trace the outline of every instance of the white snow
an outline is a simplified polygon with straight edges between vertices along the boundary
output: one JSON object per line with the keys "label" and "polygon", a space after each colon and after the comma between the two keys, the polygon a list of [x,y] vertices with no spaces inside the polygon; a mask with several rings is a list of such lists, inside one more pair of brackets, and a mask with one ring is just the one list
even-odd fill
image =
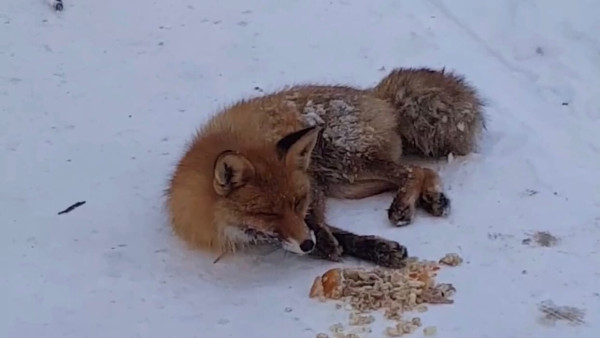
{"label": "white snow", "polygon": [[[410,254],[434,260],[456,251],[466,259],[462,266],[442,270],[439,280],[453,283],[458,290],[453,305],[432,306],[421,316],[424,324],[438,326],[437,337],[598,337],[600,330],[600,22],[600,2],[592,0],[566,1],[551,0],[303,1],[268,0],[64,1],[64,11],[56,12],[44,1],[4,1],[0,12],[0,337],[313,337],[337,322],[347,323],[348,313],[306,297],[314,276],[338,264],[308,259],[279,251],[224,258],[214,265],[214,258],[189,250],[171,234],[164,215],[162,195],[168,176],[195,129],[213,113],[235,100],[301,82],[342,83],[365,87],[373,85],[392,68],[400,66],[446,67],[465,75],[488,100],[488,128],[480,153],[434,165],[441,173],[454,206],[448,219],[438,219],[419,213],[412,225],[400,229],[389,226],[385,211],[391,201],[390,194],[358,201],[330,201],[329,222],[360,233],[384,235],[408,246]],[[584,324],[572,325],[560,320],[552,326],[540,322],[539,304],[548,301],[585,310]],[[547,231],[561,239],[555,247],[540,247],[521,244],[534,231]],[[381,337],[385,322],[377,320],[369,337]],[[87,203],[65,215],[57,212],[82,199]],[[343,263],[350,266],[364,263],[349,259]]]}

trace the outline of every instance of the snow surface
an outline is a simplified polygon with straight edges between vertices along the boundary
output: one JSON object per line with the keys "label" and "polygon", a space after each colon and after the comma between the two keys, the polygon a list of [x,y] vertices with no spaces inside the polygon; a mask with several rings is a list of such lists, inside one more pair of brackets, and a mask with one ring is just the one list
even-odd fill
{"label": "snow surface", "polygon": [[[375,84],[391,68],[401,66],[445,67],[466,75],[488,100],[488,130],[480,153],[437,164],[454,205],[449,219],[436,219],[420,213],[411,227],[392,228],[384,215],[392,196],[384,195],[359,201],[330,201],[329,222],[356,232],[378,234],[406,243],[412,255],[434,260],[449,252],[459,252],[467,261],[460,267],[443,269],[438,279],[456,285],[455,304],[435,306],[421,316],[425,325],[437,325],[439,337],[598,337],[600,332],[600,49],[600,2],[594,0],[562,1],[555,0],[297,1],[272,0],[64,1],[64,12],[54,12],[45,0],[32,1],[4,1],[0,9],[0,217],[3,231],[0,241],[0,337],[313,337],[337,322],[347,323],[348,313],[306,297],[313,277],[338,264],[308,259],[276,251],[230,257],[212,265],[213,258],[189,250],[171,234],[165,218],[162,195],[169,175],[195,128],[217,110],[238,99],[302,82],[342,83],[365,87]],[[584,324],[541,323],[538,305],[545,300],[585,310]],[[547,231],[561,239],[555,247],[540,247],[521,243],[534,231]],[[56,213],[81,199],[88,203],[67,214]],[[370,337],[381,337],[385,322],[377,320]],[[350,258],[344,265],[364,264]]]}

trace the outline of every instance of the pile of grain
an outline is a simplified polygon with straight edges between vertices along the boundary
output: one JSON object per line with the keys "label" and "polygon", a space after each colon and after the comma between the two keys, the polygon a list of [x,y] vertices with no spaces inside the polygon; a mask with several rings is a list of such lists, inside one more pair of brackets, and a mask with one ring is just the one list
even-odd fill
{"label": "pile of grain", "polygon": [[[383,310],[385,318],[396,322],[395,327],[387,327],[385,334],[390,337],[398,337],[413,332],[422,326],[420,318],[416,317],[409,320],[402,319],[402,313],[409,311],[427,312],[427,304],[452,304],[453,300],[449,298],[456,291],[452,284],[442,283],[436,283],[435,278],[440,268],[439,264],[451,266],[457,266],[463,261],[457,254],[448,254],[437,262],[408,258],[406,267],[401,269],[390,269],[378,267],[373,269],[353,268],[341,268],[331,269],[321,276],[316,278],[310,292],[310,297],[322,300],[339,300],[338,308],[345,306],[352,310],[349,319],[350,326],[363,326],[363,332],[370,332],[370,328],[365,326],[370,325],[375,318],[367,313]],[[338,323],[330,328],[336,338],[354,338],[361,337],[356,333],[345,334],[342,323]],[[427,327],[422,330],[427,335],[435,334],[435,327]],[[319,337],[329,337],[321,333]]]}

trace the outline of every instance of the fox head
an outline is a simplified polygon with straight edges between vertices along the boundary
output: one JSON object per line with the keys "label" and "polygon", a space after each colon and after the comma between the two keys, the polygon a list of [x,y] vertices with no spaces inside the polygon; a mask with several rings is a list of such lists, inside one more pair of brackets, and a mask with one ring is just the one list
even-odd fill
{"label": "fox head", "polygon": [[266,239],[280,243],[285,250],[300,254],[306,254],[313,250],[316,243],[314,232],[306,225],[305,220],[311,201],[311,181],[307,171],[310,164],[311,156],[321,130],[313,126],[289,134],[281,138],[275,145],[271,144],[269,149],[249,150],[243,153],[229,150],[223,151],[217,156],[214,167],[213,188],[218,196],[221,219],[226,218],[226,235],[230,241],[247,242]]}

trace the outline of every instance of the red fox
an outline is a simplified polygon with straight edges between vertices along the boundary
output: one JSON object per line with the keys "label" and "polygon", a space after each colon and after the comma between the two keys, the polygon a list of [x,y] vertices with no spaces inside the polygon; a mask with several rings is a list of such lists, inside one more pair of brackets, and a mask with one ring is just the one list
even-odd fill
{"label": "red fox", "polygon": [[402,267],[407,257],[407,249],[397,242],[370,235],[359,235],[328,224],[325,219],[326,197],[358,199],[393,190],[395,195],[387,213],[391,224],[401,227],[412,222],[417,206],[434,216],[445,216],[451,203],[442,190],[440,178],[433,170],[403,163],[402,155],[407,153],[432,158],[439,158],[449,154],[464,155],[475,150],[479,136],[485,128],[483,109],[485,104],[476,91],[460,76],[444,70],[398,68],[393,70],[373,88],[359,89],[345,86],[298,85],[274,93],[238,102],[217,114],[199,130],[175,169],[166,193],[170,221],[175,233],[192,246],[210,250],[219,255],[253,244],[274,243],[289,251],[339,262],[343,256],[352,256],[385,267]]}

